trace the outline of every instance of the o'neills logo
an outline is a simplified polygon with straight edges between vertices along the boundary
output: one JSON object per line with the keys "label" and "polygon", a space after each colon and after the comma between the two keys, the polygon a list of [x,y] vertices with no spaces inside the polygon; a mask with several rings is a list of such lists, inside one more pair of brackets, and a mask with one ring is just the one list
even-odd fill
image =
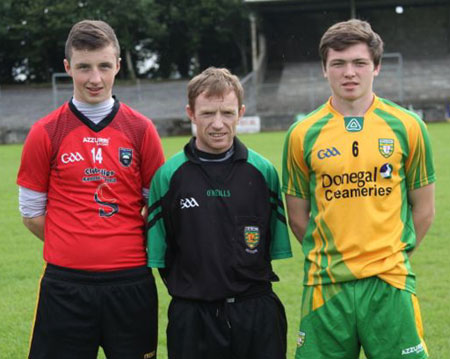
{"label": "o'neills logo", "polygon": [[[392,186],[381,186],[377,184],[378,172],[378,168],[374,167],[373,171],[362,171],[347,173],[336,175],[322,174],[321,179],[321,184],[325,191],[325,197],[328,202],[334,199],[340,199],[364,197],[387,196],[392,192]],[[347,188],[340,188],[345,186]]]}
{"label": "o'neills logo", "polygon": [[209,197],[220,197],[224,198],[231,197],[231,191],[226,189],[209,189],[206,191],[206,195]]}

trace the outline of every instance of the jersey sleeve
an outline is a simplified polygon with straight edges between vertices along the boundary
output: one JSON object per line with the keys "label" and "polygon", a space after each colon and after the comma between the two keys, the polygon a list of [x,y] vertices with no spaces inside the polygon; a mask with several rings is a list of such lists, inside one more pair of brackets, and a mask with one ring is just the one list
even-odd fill
{"label": "jersey sleeve", "polygon": [[291,127],[286,136],[284,145],[282,163],[282,189],[284,193],[304,199],[310,199],[309,180],[309,170],[304,158],[303,142],[300,130],[297,123]]}
{"label": "jersey sleeve", "polygon": [[160,138],[153,123],[149,120],[149,125],[146,130],[141,150],[142,155],[141,172],[141,176],[142,180],[143,188],[149,188],[152,179],[156,171],[161,167],[164,162],[164,156]]}
{"label": "jersey sleeve", "polygon": [[270,247],[270,255],[271,259],[280,259],[292,257],[291,249],[283,201],[282,202],[281,192],[278,174],[272,163],[260,155],[250,149],[248,160],[263,176],[269,191],[269,204],[271,209],[270,218],[270,234],[271,238]]}
{"label": "jersey sleeve", "polygon": [[47,193],[49,182],[52,157],[52,152],[51,143],[45,128],[36,123],[31,129],[25,141],[22,153],[20,165],[18,173],[17,182],[18,185],[38,192]]}
{"label": "jersey sleeve", "polygon": [[275,168],[272,165],[270,169],[269,183],[271,211],[270,227],[271,237],[270,254],[272,259],[280,259],[292,257],[292,254],[287,225],[284,206],[281,195],[280,185],[278,175]]}
{"label": "jersey sleeve", "polygon": [[163,182],[163,173],[162,168],[158,170],[153,178],[150,189],[149,197],[148,220],[147,242],[148,262],[148,267],[159,268],[165,268],[165,255],[167,247],[166,236],[166,231],[163,217],[162,200],[163,192],[162,194]]}
{"label": "jersey sleeve", "polygon": [[170,158],[162,167],[160,167],[157,171],[151,182],[149,197],[147,242],[148,262],[148,267],[159,268],[166,268],[165,260],[167,247],[167,230],[164,218],[170,216],[164,208],[164,202],[170,194],[169,189],[172,177],[177,170],[187,159],[182,151]]}
{"label": "jersey sleeve", "polygon": [[413,190],[435,182],[435,172],[432,153],[431,145],[427,129],[425,123],[419,118],[414,118],[417,120],[409,130],[409,153],[405,165],[407,186],[408,190]]}

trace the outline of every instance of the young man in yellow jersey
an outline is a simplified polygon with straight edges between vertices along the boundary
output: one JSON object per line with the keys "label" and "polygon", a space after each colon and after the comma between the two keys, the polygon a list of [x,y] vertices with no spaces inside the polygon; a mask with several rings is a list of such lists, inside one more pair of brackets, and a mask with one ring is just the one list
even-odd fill
{"label": "young man in yellow jersey", "polygon": [[383,42],[366,21],[351,20],[332,25],[322,37],[319,49],[322,60],[323,72],[329,83],[332,95],[329,101],[291,127],[286,138],[283,156],[283,190],[286,195],[289,223],[294,234],[302,245],[305,256],[305,271],[301,318],[296,358],[309,359],[357,359],[362,347],[367,357],[373,359],[418,359],[429,358],[424,340],[419,307],[415,292],[415,277],[410,264],[410,257],[425,235],[434,218],[434,187],[435,175],[430,144],[425,124],[414,114],[387,100],[377,97],[373,92],[373,81],[380,71]]}

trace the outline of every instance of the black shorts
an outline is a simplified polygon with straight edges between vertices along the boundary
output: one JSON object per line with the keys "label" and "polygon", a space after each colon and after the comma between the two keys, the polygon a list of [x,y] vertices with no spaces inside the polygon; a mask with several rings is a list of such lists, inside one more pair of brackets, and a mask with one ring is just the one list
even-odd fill
{"label": "black shorts", "polygon": [[168,315],[169,321],[167,331],[167,346],[170,359],[196,359],[200,358],[215,359],[286,359],[286,342],[287,326],[284,308],[277,296],[273,293],[268,293],[257,297],[213,302],[196,301],[173,298],[170,304]]}
{"label": "black shorts", "polygon": [[63,268],[48,264],[40,284],[40,290],[29,355],[29,359],[95,359],[100,345],[109,359],[156,359],[157,335],[157,294],[154,278],[149,268],[143,267],[111,272],[89,272]]}

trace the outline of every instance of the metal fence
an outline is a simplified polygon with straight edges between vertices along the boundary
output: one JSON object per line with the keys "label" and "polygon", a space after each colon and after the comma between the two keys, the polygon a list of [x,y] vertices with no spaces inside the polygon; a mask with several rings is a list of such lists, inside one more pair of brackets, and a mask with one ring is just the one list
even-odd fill
{"label": "metal fence", "polygon": [[[330,90],[327,82],[323,75],[321,65],[318,61],[313,63],[289,63],[285,64],[281,74],[277,76],[275,81],[266,81],[259,86],[256,102],[257,112],[268,114],[277,114],[284,113],[289,115],[301,112],[307,113],[313,110],[325,102],[330,97]],[[374,84],[374,89],[377,95],[390,99],[403,105],[404,99],[403,62],[401,54],[395,53],[384,54],[382,69]]]}
{"label": "metal fence", "polygon": [[[292,119],[297,113],[308,113],[324,103],[330,95],[329,85],[323,77],[320,63],[301,63],[285,64],[284,69],[275,76],[267,72],[264,82],[256,78],[253,73],[241,78],[245,91],[245,102],[248,115],[259,115],[264,119],[263,128],[277,128],[275,122],[282,117]],[[409,61],[403,60],[400,54],[385,54],[382,61],[382,69],[374,84],[376,94],[425,114],[424,119],[429,121],[442,120],[450,116],[450,58],[446,58]],[[1,86],[0,99],[0,138],[5,133],[18,132],[20,136],[12,138],[11,142],[18,142],[34,122],[71,97],[73,91],[70,77],[55,75],[53,87],[31,86]],[[185,106],[187,102],[186,88],[188,80],[178,81],[153,82],[143,81],[132,84],[115,83],[114,92],[119,99],[155,121],[163,133],[171,134],[170,129],[164,128],[170,122],[178,121],[180,127],[186,122]]]}

